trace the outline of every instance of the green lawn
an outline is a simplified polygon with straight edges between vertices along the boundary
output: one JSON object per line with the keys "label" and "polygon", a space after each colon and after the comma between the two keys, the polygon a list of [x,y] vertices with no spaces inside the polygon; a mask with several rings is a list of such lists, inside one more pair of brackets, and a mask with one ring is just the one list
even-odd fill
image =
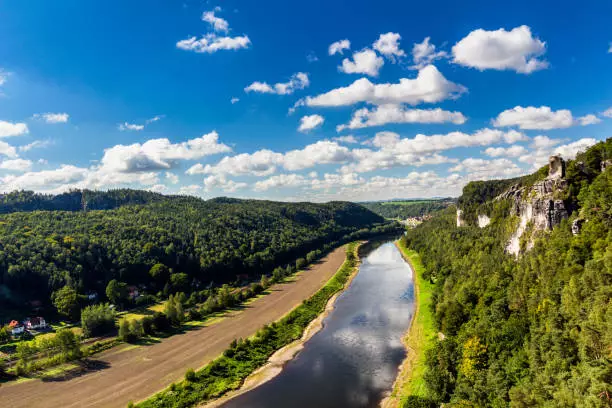
{"label": "green lawn", "polygon": [[423,378],[426,366],[425,355],[425,351],[434,345],[436,340],[437,334],[431,309],[431,299],[434,285],[422,277],[424,270],[419,254],[415,251],[404,247],[400,241],[399,245],[403,253],[411,264],[415,272],[416,314],[406,340],[409,349],[409,353],[414,353],[410,368],[401,380],[401,383],[397,391],[401,399],[405,399],[409,396],[427,397],[427,392]]}

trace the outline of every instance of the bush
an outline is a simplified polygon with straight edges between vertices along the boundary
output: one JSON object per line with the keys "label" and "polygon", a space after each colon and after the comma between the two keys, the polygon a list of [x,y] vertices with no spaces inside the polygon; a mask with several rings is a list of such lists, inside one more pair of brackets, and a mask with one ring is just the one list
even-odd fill
{"label": "bush", "polygon": [[164,332],[169,330],[171,326],[171,324],[165,314],[157,312],[155,312],[152,319],[152,326],[155,331]]}
{"label": "bush", "polygon": [[185,376],[185,380],[190,382],[194,382],[197,380],[197,376],[195,372],[192,368],[189,368],[186,372]]}
{"label": "bush", "polygon": [[84,337],[91,337],[105,334],[112,331],[116,328],[115,324],[116,314],[115,310],[111,308],[109,304],[97,304],[99,305],[86,306],[81,313],[81,320]]}

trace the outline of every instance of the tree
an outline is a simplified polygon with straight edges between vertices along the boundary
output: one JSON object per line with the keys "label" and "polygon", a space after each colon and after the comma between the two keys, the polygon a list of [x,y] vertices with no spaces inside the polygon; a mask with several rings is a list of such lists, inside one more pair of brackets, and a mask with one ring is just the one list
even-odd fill
{"label": "tree", "polygon": [[116,312],[111,308],[109,304],[100,304],[96,305],[88,306],[81,311],[81,320],[84,337],[91,337],[107,333],[115,329]]}
{"label": "tree", "polygon": [[129,326],[129,322],[125,319],[121,319],[120,323],[119,324],[119,330],[118,334],[120,339],[124,341],[128,342],[132,341],[132,338]]}
{"label": "tree", "polygon": [[170,276],[170,281],[174,292],[184,292],[189,290],[189,276],[185,273],[175,273]]}
{"label": "tree", "polygon": [[69,286],[65,286],[53,293],[52,298],[53,303],[59,313],[64,316],[70,319],[78,318],[78,296],[76,290],[75,290]]}
{"label": "tree", "polygon": [[79,340],[73,331],[69,329],[63,329],[58,331],[54,337],[55,345],[56,343],[60,351],[64,356],[65,360],[67,361],[79,358],[82,356],[82,353]]}
{"label": "tree", "polygon": [[0,328],[0,343],[5,343],[11,340],[11,332],[8,326],[2,326],[4,327]]}
{"label": "tree", "polygon": [[299,270],[303,269],[307,264],[306,260],[303,258],[298,258],[296,261],[296,269]]}
{"label": "tree", "polygon": [[157,263],[153,265],[149,271],[150,276],[156,281],[160,282],[164,282],[167,280],[169,273],[169,268],[165,265],[161,263]]}
{"label": "tree", "polygon": [[128,295],[127,284],[120,282],[113,278],[108,284],[106,288],[106,294],[108,298],[112,303],[116,305],[121,306],[127,301]]}

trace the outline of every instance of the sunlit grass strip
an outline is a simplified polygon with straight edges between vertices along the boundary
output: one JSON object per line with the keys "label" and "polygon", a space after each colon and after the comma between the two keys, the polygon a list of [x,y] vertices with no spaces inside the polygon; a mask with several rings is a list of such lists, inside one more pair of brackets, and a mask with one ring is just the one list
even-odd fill
{"label": "sunlit grass strip", "polygon": [[357,253],[358,243],[349,243],[347,247],[347,253],[346,260],[333,277],[316,293],[280,320],[262,328],[252,338],[240,341],[228,349],[219,357],[197,372],[188,371],[185,380],[173,384],[169,387],[146,400],[137,404],[138,407],[171,407],[175,408],[184,407],[190,407],[217,398],[230,391],[240,388],[245,379],[258,368],[264,365],[272,354],[277,350],[299,339],[310,322],[323,312],[329,299],[336,293],[343,289],[357,265],[358,259]]}
{"label": "sunlit grass strip", "polygon": [[406,339],[406,344],[408,348],[408,353],[413,353],[407,372],[401,381],[398,392],[400,399],[404,400],[410,396],[426,398],[428,397],[424,379],[424,375],[426,367],[426,351],[435,344],[437,333],[431,306],[432,296],[434,285],[422,277],[425,269],[417,252],[405,247],[401,239],[398,244],[406,259],[411,265],[414,271],[415,277],[415,316]]}

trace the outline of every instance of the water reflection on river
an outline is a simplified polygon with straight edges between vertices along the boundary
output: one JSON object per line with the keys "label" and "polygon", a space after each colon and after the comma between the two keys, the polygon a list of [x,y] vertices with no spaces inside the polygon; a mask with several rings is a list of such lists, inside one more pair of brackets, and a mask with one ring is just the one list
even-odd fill
{"label": "water reflection on river", "polygon": [[306,343],[305,347],[293,360],[288,363],[282,373],[267,383],[224,404],[223,408],[316,407],[376,407],[392,386],[398,367],[406,354],[401,342],[401,337],[410,324],[414,306],[414,291],[411,272],[393,243],[389,242],[377,248],[363,259],[359,273],[349,288],[337,299],[334,311],[324,320],[324,328]]}

